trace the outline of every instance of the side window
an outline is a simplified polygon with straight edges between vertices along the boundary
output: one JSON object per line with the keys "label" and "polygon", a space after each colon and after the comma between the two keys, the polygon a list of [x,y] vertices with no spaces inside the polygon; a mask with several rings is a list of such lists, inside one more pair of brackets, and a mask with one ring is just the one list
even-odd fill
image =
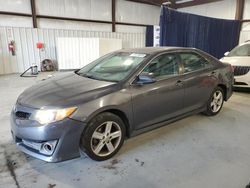
{"label": "side window", "polygon": [[144,68],[143,73],[146,74],[144,73],[148,74],[156,79],[168,78],[169,77],[174,76],[179,74],[179,61],[176,54],[166,54],[158,56],[154,59]]}
{"label": "side window", "polygon": [[195,71],[209,68],[213,65],[209,62],[203,57],[195,53],[191,52],[186,52],[184,53],[180,53],[181,60],[183,64],[184,68],[184,73],[192,72]]}

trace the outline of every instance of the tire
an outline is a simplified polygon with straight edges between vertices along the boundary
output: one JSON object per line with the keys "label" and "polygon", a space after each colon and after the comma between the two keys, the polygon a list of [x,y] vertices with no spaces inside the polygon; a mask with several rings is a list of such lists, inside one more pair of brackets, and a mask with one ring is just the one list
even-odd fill
{"label": "tire", "polygon": [[[220,87],[216,87],[212,93],[206,105],[206,111],[203,113],[206,114],[208,116],[214,116],[218,114],[222,108],[223,107],[224,99],[224,92],[222,88]],[[216,97],[217,95],[217,99]]]}
{"label": "tire", "polygon": [[101,161],[106,160],[114,156],[119,150],[123,144],[125,136],[126,131],[124,122],[122,121],[120,117],[112,113],[106,112],[100,114],[95,117],[88,123],[86,131],[82,134],[80,144],[80,149],[81,149],[92,159],[97,161]]}

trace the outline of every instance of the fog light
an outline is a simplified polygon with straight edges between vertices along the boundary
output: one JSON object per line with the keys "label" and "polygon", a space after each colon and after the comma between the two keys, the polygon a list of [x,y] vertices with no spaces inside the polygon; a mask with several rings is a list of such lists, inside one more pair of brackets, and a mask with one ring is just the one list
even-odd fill
{"label": "fog light", "polygon": [[43,143],[40,150],[38,151],[41,153],[47,155],[52,155],[55,149],[57,142],[57,140],[53,140],[55,141],[48,141]]}

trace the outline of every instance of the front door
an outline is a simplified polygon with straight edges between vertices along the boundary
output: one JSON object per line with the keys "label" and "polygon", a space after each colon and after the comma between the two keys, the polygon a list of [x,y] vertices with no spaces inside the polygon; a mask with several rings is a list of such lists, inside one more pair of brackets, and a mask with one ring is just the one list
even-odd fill
{"label": "front door", "polygon": [[153,124],[161,122],[176,116],[182,113],[183,103],[184,91],[182,83],[179,83],[179,58],[174,53],[168,54],[170,53],[160,55],[153,59],[143,70],[141,74],[145,74],[149,75],[154,78],[156,82],[149,84],[138,85],[136,84],[131,85],[132,99],[134,117],[134,121],[135,129],[137,130]]}

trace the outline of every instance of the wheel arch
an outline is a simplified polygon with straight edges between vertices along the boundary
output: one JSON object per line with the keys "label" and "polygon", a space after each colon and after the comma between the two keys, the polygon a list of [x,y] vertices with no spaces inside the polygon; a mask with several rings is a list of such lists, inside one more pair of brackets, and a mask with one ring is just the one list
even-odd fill
{"label": "wheel arch", "polygon": [[105,112],[109,112],[114,114],[121,118],[125,125],[126,129],[126,137],[130,137],[130,124],[128,118],[124,112],[120,110],[116,109],[111,109],[104,111],[101,113]]}
{"label": "wheel arch", "polygon": [[227,99],[226,95],[227,97],[227,89],[226,85],[222,84],[218,84],[218,88],[219,86],[223,91],[224,97],[224,101],[228,100]]}
{"label": "wheel arch", "polygon": [[120,109],[116,108],[112,107],[114,108],[105,108],[100,110],[100,109],[97,111],[91,114],[91,116],[87,119],[86,123],[90,122],[93,118],[100,114],[107,112],[109,112],[116,115],[121,118],[121,119],[125,125],[126,131],[126,137],[130,137],[131,133],[130,135],[130,128],[131,128],[129,119],[125,112]]}

